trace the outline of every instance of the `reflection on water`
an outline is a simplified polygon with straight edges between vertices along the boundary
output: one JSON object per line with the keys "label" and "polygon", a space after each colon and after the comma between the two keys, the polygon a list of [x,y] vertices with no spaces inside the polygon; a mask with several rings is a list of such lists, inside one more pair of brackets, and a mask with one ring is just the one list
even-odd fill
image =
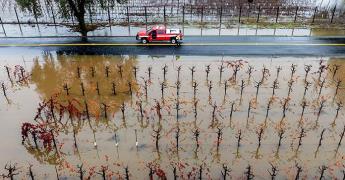
{"label": "reflection on water", "polygon": [[[31,99],[21,102],[19,97],[9,94],[13,101],[20,104],[31,103],[35,106],[40,102],[39,110],[35,109],[28,116],[9,113],[19,111],[12,107],[2,111],[3,115],[16,119],[22,119],[33,124],[44,124],[42,131],[52,130],[57,145],[49,150],[39,140],[37,147],[31,136],[23,142],[25,148],[19,161],[26,168],[25,160],[32,163],[38,178],[55,178],[56,174],[61,177],[78,179],[82,171],[85,178],[98,179],[104,175],[109,178],[137,179],[164,178],[172,179],[174,174],[182,179],[206,178],[219,179],[231,177],[235,179],[253,176],[258,179],[268,179],[272,177],[267,171],[272,172],[273,166],[279,170],[276,175],[277,179],[318,178],[334,179],[342,177],[345,153],[343,146],[339,142],[344,123],[344,109],[337,110],[337,103],[344,100],[342,85],[334,99],[337,80],[342,79],[343,65],[337,71],[333,68],[343,64],[343,59],[327,58],[322,61],[316,58],[264,57],[203,57],[183,56],[176,58],[169,56],[164,57],[130,56],[98,56],[60,55],[45,53],[24,66],[27,70],[31,69],[30,87],[12,92],[18,94],[23,91],[27,94],[34,94]],[[11,142],[18,146],[19,132]],[[322,176],[319,169],[323,165],[327,167]],[[21,172],[20,177],[28,177],[27,173]],[[33,119],[37,113],[41,115],[34,121]],[[21,122],[15,128],[20,131]],[[298,176],[298,167],[303,170]],[[5,82],[7,76],[1,76]],[[13,156],[12,152],[7,152],[9,156]],[[323,133],[321,143],[319,137]],[[47,176],[40,173],[47,172]],[[14,121],[5,121],[10,124]]]}
{"label": "reflection on water", "polygon": [[345,35],[345,30],[343,29],[339,29],[323,28],[312,28],[311,31],[311,35],[316,36],[340,36]]}
{"label": "reflection on water", "polygon": [[[122,102],[127,102],[130,98],[130,89],[129,84],[131,84],[132,94],[135,94],[137,89],[136,82],[133,69],[136,65],[136,56],[131,56],[127,57],[123,56],[101,56],[97,55],[91,56],[78,56],[58,55],[55,57],[48,53],[42,56],[44,63],[39,63],[38,59],[35,60],[32,70],[32,82],[36,85],[38,93],[41,94],[44,99],[48,99],[55,94],[59,94],[60,101],[65,103],[69,100],[75,99],[79,102],[86,100],[88,103],[97,104],[103,103],[110,107],[107,109],[112,113],[117,111]],[[99,116],[101,108],[93,107],[94,113]],[[66,94],[66,84],[67,86],[69,95]]]}
{"label": "reflection on water", "polygon": [[[114,131],[117,127],[113,126],[109,121],[119,109],[122,103],[129,101],[132,96],[137,92],[137,86],[135,77],[135,73],[133,70],[136,65],[136,56],[74,56],[60,55],[54,56],[50,53],[45,53],[42,57],[43,63],[39,62],[39,58],[34,59],[32,70],[31,82],[36,85],[36,90],[44,101],[42,102],[38,113],[40,117],[45,113],[45,118],[40,118],[43,124],[51,120],[55,122],[48,128],[68,134],[73,134],[74,138],[82,131],[85,125],[91,129],[94,137],[100,122],[104,124],[107,128]],[[50,164],[63,164],[63,153],[50,152],[52,150],[37,148],[29,141],[25,141],[25,146],[29,153],[34,155],[40,163],[46,162]],[[78,117],[80,113],[83,113],[85,104],[89,105],[87,114],[96,120],[92,124],[88,118],[88,122]],[[61,117],[61,113],[69,113],[69,118],[63,122],[64,117]],[[44,107],[45,101],[48,103],[52,102],[52,107],[48,106]],[[60,114],[60,118],[57,118],[54,113]],[[55,110],[48,110],[52,108],[53,106]],[[95,138],[93,143],[97,144]],[[69,108],[68,110],[64,111],[65,108]],[[76,145],[77,152],[79,150]],[[52,113],[53,115],[46,115]]]}

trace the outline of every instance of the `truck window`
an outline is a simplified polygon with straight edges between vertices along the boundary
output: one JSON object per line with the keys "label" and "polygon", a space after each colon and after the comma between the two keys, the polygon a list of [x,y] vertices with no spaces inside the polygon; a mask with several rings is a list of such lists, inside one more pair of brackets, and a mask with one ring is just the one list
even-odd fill
{"label": "truck window", "polygon": [[158,30],[158,34],[161,34],[159,35],[164,34],[165,34],[165,30],[160,30],[162,29]]}
{"label": "truck window", "polygon": [[157,35],[157,31],[155,30],[151,31],[151,33],[152,39],[156,39]]}
{"label": "truck window", "polygon": [[170,29],[170,34],[174,34],[178,33],[178,30],[176,29]]}

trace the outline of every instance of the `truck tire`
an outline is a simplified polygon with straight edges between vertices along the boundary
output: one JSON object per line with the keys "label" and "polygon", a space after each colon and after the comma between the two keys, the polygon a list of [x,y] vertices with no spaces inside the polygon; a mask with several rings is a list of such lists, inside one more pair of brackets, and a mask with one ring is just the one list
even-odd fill
{"label": "truck tire", "polygon": [[177,42],[176,38],[171,38],[171,42],[172,44],[176,44]]}
{"label": "truck tire", "polygon": [[142,38],[141,40],[142,44],[147,44],[148,42],[148,40],[146,38]]}

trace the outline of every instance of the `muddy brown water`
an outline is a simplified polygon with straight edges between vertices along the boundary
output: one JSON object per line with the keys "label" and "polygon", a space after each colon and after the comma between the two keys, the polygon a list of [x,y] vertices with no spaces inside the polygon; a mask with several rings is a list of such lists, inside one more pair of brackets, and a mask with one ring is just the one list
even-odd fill
{"label": "muddy brown water", "polygon": [[[164,172],[168,179],[173,179],[173,167],[177,168],[177,174],[181,180],[198,178],[200,166],[204,167],[201,175],[205,179],[222,179],[223,164],[231,169],[228,178],[237,179],[245,179],[247,165],[251,166],[254,179],[268,179],[272,163],[278,168],[277,179],[294,179],[297,172],[296,163],[303,168],[300,178],[311,179],[320,177],[320,168],[323,164],[328,167],[323,176],[327,179],[336,178],[341,179],[343,175],[345,157],[344,140],[338,149],[339,138],[344,126],[344,110],[340,109],[338,117],[332,126],[336,114],[337,102],[344,101],[344,84],[339,88],[338,95],[334,97],[336,89],[334,80],[345,80],[345,59],[328,57],[273,57],[171,56],[93,56],[57,55],[53,52],[49,53],[33,52],[27,55],[23,52],[12,53],[8,52],[0,56],[1,71],[0,78],[6,87],[8,102],[1,93],[0,111],[2,124],[0,128],[1,155],[0,166],[17,163],[19,175],[15,176],[19,179],[29,179],[28,168],[30,163],[37,179],[56,179],[55,166],[61,179],[79,179],[77,166],[82,164],[85,171],[85,178],[89,176],[93,179],[101,179],[100,171],[102,166],[107,167],[106,174],[111,179],[125,178],[125,167],[128,167],[130,179],[149,179],[149,164],[153,164]],[[90,122],[85,117],[71,120],[67,113],[63,116],[62,123],[55,126],[57,132],[55,137],[59,146],[58,155],[53,150],[47,151],[39,140],[39,149],[35,148],[32,138],[21,143],[21,127],[23,122],[38,123],[34,121],[39,103],[48,99],[57,94],[57,101],[65,105],[68,101],[77,102],[80,112],[84,110],[84,101],[88,102],[91,116]],[[312,65],[307,81],[311,83],[305,97],[307,105],[302,121],[301,116],[305,78],[305,65]],[[198,113],[195,118],[191,69],[195,65],[194,81],[198,83],[196,95]],[[257,99],[255,102],[256,89],[254,84],[262,80],[262,68],[267,68],[269,72],[261,85]],[[297,65],[291,92],[288,98],[288,83],[291,77],[291,64]],[[320,96],[319,75],[320,59],[323,65],[328,66],[321,75],[321,80],[326,79]],[[279,84],[272,99],[272,87],[278,66],[283,67],[277,80]],[[181,86],[179,98],[176,94],[177,68],[181,66],[180,76]],[[155,145],[154,133],[161,126],[161,135],[158,152]],[[162,68],[166,65],[167,69],[163,101],[161,95],[161,84],[164,80]],[[200,130],[199,140],[200,146],[197,152],[193,132],[196,128]],[[210,65],[209,81],[213,82],[210,96],[205,70],[207,65]],[[278,129],[285,129],[281,147],[278,147]],[[243,63],[234,81],[233,71],[234,65],[239,62]],[[264,126],[267,104],[271,98],[272,102],[266,126]],[[222,138],[217,152],[217,127],[222,129]],[[258,133],[262,126],[264,130],[261,145],[258,149]],[[19,81],[20,66],[24,68],[27,79]],[[298,147],[299,136],[301,128],[305,128],[305,135],[302,139],[302,145]],[[283,118],[283,106],[285,98],[289,99],[285,118]],[[321,147],[317,151],[320,135],[325,127],[325,132]],[[240,129],[242,133],[241,146],[237,149],[237,137]],[[324,99],[326,103],[317,121],[320,103]],[[180,131],[178,152],[175,137],[178,126]],[[138,101],[142,101],[144,116],[141,120]],[[104,118],[103,102],[109,106],[107,111],[108,119]],[[157,101],[162,107],[160,120],[156,109]],[[145,97],[144,80],[148,81],[148,98]],[[9,66],[12,85],[3,66]],[[247,70],[250,65],[255,69],[249,79]],[[117,95],[112,94],[112,82],[117,85]],[[133,83],[132,96],[128,93],[128,82]],[[177,98],[180,103],[179,115],[175,114]],[[241,79],[246,84],[240,99]],[[124,101],[125,107],[125,120],[122,116],[121,106]],[[214,103],[216,107],[213,127],[211,126]],[[68,97],[63,87],[65,82],[70,89]],[[138,67],[137,78],[134,77],[132,66]],[[85,96],[82,95],[80,85],[82,81],[85,87]],[[221,81],[219,68],[223,62],[224,68]],[[224,81],[228,84],[227,95],[224,95]],[[231,103],[234,103],[234,111],[230,122]],[[333,77],[335,65],[341,65],[339,69]],[[151,82],[148,73],[148,67],[152,67]],[[105,67],[109,67],[109,78],[106,77]],[[73,132],[75,132],[77,149],[74,144]],[[137,131],[138,146],[136,147],[135,131]],[[123,69],[122,79],[119,70],[120,65]],[[252,107],[248,117],[249,101]],[[100,95],[96,92],[98,82]],[[80,79],[77,71],[80,67]],[[0,172],[6,174],[2,167]]]}

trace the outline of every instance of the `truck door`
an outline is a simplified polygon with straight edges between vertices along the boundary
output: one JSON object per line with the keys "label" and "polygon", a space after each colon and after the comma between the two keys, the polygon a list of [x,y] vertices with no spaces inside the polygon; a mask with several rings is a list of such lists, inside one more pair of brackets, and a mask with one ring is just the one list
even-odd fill
{"label": "truck door", "polygon": [[166,40],[165,37],[166,39],[165,30],[161,29],[160,29],[158,30],[157,31],[157,41],[165,41]]}
{"label": "truck door", "polygon": [[157,40],[157,32],[158,31],[154,30],[152,31],[151,32],[151,36],[153,41]]}

